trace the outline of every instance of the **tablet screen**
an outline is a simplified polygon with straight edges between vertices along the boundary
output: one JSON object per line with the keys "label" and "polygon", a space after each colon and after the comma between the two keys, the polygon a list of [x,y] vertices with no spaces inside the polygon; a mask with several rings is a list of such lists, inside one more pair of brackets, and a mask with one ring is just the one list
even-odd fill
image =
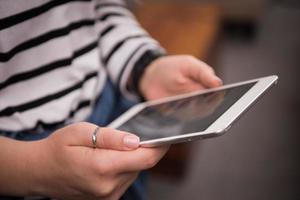
{"label": "tablet screen", "polygon": [[257,82],[254,82],[221,90],[189,97],[146,107],[118,128],[120,130],[128,131],[137,135],[140,137],[141,141],[179,135],[187,133],[192,133],[204,131],[229,108],[251,88]]}

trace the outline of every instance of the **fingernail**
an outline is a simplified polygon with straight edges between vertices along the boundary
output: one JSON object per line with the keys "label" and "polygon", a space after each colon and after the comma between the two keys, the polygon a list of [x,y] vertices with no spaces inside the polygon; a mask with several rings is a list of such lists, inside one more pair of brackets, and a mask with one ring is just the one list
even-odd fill
{"label": "fingernail", "polygon": [[126,135],[123,140],[123,141],[126,146],[127,147],[133,149],[138,147],[139,145],[139,141],[140,143],[139,137],[132,135]]}
{"label": "fingernail", "polygon": [[224,83],[223,82],[220,78],[216,77],[215,78],[215,79],[220,85]]}

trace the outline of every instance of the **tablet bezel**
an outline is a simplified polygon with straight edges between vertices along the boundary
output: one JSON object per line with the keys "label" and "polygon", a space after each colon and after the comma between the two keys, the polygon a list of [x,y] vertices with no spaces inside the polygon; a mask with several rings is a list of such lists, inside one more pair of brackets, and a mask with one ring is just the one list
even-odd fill
{"label": "tablet bezel", "polygon": [[226,85],[216,88],[199,91],[194,92],[156,100],[141,103],[136,105],[112,122],[108,126],[113,128],[117,128],[134,116],[146,107],[188,97],[207,93],[226,89],[242,85],[256,82],[256,84],[254,85],[220,116],[210,125],[204,131],[191,133],[185,133],[187,134],[161,138],[143,141],[141,141],[139,145],[148,147],[161,145],[166,144],[170,144],[201,139],[206,138],[213,137],[221,135],[226,132],[237,119],[256,102],[259,97],[268,90],[271,86],[277,82],[279,76],[273,75],[274,76],[269,76],[236,83]]}

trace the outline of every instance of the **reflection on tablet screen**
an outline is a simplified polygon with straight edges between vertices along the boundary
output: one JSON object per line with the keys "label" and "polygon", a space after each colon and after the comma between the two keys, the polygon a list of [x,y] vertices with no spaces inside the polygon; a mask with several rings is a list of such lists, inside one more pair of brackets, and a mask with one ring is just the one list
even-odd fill
{"label": "reflection on tablet screen", "polygon": [[198,132],[206,130],[210,125],[230,107],[244,94],[256,83],[250,83],[244,85],[199,95],[151,106],[140,111],[137,115],[130,119],[118,128],[118,129],[134,133],[138,135],[142,141],[164,137],[175,136],[181,134]]}

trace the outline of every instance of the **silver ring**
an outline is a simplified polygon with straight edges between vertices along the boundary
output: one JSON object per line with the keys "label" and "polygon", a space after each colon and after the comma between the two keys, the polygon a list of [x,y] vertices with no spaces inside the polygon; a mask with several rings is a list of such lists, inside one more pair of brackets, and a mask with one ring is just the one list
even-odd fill
{"label": "silver ring", "polygon": [[96,148],[97,146],[97,135],[98,131],[100,128],[101,127],[97,126],[92,135],[92,140],[93,148]]}

